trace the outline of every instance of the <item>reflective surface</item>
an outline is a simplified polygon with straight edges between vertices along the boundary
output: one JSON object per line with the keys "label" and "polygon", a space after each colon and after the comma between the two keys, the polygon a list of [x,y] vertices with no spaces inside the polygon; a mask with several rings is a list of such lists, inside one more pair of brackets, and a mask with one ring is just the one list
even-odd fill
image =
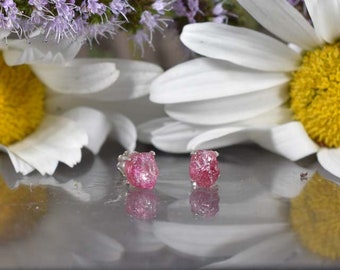
{"label": "reflective surface", "polygon": [[[317,170],[326,177],[331,177],[319,168],[313,157],[294,163],[252,145],[230,147],[219,150],[220,154],[219,158],[221,174],[216,187],[192,189],[188,173],[189,155],[171,155],[155,151],[160,174],[155,190],[140,190],[127,187],[115,167],[117,156],[125,150],[112,142],[107,142],[97,158],[85,151],[82,163],[72,169],[61,165],[53,177],[41,176],[34,174],[25,177],[15,174],[6,155],[2,153],[0,160],[1,176],[14,193],[19,186],[24,187],[30,192],[28,198],[18,192],[16,199],[0,200],[3,216],[0,215],[0,235],[0,263],[2,268],[66,268],[155,269],[170,268],[197,269],[205,266],[222,268],[238,266],[244,267],[251,266],[336,266],[340,261],[327,259],[313,253],[301,246],[289,223],[289,198],[304,186],[307,178]],[[296,189],[292,189],[278,183],[288,179]],[[9,227],[23,232],[15,237],[10,237],[14,230],[3,231]],[[138,151],[148,151],[148,147],[140,145]],[[6,217],[18,212],[17,219]]]}

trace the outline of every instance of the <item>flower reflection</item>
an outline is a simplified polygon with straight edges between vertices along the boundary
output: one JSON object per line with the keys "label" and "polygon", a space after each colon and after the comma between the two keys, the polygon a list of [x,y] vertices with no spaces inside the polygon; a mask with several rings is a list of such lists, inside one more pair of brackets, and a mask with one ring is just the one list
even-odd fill
{"label": "flower reflection", "polygon": [[217,212],[218,214],[219,208],[219,200],[220,200],[218,192],[218,188],[215,186],[216,187],[206,188],[197,188],[193,189],[190,195],[189,202],[191,207],[191,211],[196,215],[206,217],[212,217],[216,215]]}
{"label": "flower reflection", "polygon": [[[323,183],[323,188],[319,187],[308,195],[300,195],[316,180],[312,177],[316,170],[325,173],[317,164],[315,159],[303,160],[299,165],[257,148],[253,151],[244,152],[245,147],[228,148],[228,152],[221,153],[222,157],[230,162],[221,166],[223,171],[228,166],[228,174],[221,173],[225,178],[219,182],[219,192],[220,198],[219,211],[213,218],[197,220],[188,209],[188,202],[180,191],[176,201],[167,207],[167,220],[154,222],[153,226],[156,237],[169,247],[183,254],[201,257],[217,261],[205,267],[223,269],[228,267],[295,266],[335,265],[340,261],[331,261],[319,255],[326,255],[311,249],[311,243],[328,251],[332,248],[331,255],[335,253],[334,249],[339,249],[337,238],[340,219],[336,214],[339,208],[337,204],[339,188],[335,183],[328,190]],[[292,226],[289,218],[295,209],[298,218],[296,224]],[[296,204],[296,195],[303,196],[302,203]],[[313,204],[318,206],[311,210]],[[300,179],[303,172],[304,180]],[[334,213],[327,216],[326,212]],[[304,249],[301,244],[300,239],[303,243]],[[175,193],[173,188],[170,192]]]}
{"label": "flower reflection", "polygon": [[297,234],[303,245],[313,252],[315,253],[331,259],[340,259],[340,219],[339,215],[340,205],[340,187],[336,184],[330,181],[326,180],[318,174],[315,174],[300,194],[291,200],[290,217],[291,223],[294,230]]}
{"label": "flower reflection", "polygon": [[20,186],[14,189],[9,188],[0,175],[0,243],[3,244],[12,240],[19,239],[31,233],[41,219],[48,211],[48,197],[46,189],[42,187],[36,187]]}
{"label": "flower reflection", "polygon": [[0,155],[0,171],[3,171],[7,174],[6,181],[11,188],[15,188],[21,185],[25,185],[30,187],[43,186],[47,186],[61,189],[69,194],[75,199],[86,202],[102,200],[107,193],[107,187],[109,184],[111,173],[109,169],[100,158],[94,156],[88,152],[84,152],[83,161],[73,168],[70,168],[66,166],[59,166],[54,175],[52,176],[43,176],[35,172],[27,176],[23,176],[20,174],[16,173],[10,163],[9,159],[4,155]]}
{"label": "flower reflection", "polygon": [[[98,157],[93,155],[89,152],[85,152],[83,161],[72,169],[65,166],[59,166],[54,176],[42,176],[37,173],[33,173],[28,176],[24,176],[15,173],[6,155],[0,155],[0,171],[6,173],[6,180],[11,197],[12,203],[4,195],[6,191],[6,184],[0,185],[0,238],[2,227],[6,237],[13,232],[20,233],[26,228],[31,235],[22,241],[13,241],[5,245],[0,245],[0,252],[1,268],[30,268],[34,269],[41,268],[76,268],[80,267],[95,268],[99,266],[107,266],[120,259],[124,253],[125,249],[112,232],[102,228],[105,220],[109,220],[104,203],[111,182],[111,169]],[[42,214],[46,214],[34,232],[30,229]],[[8,215],[8,225],[2,225],[2,218],[4,222]],[[49,205],[47,213],[47,193]],[[114,222],[110,221],[110,228]],[[100,218],[103,222],[97,223]]]}
{"label": "flower reflection", "polygon": [[158,198],[153,190],[141,189],[130,189],[127,194],[125,207],[126,213],[133,217],[137,219],[144,220],[152,220],[157,216],[157,212]]}

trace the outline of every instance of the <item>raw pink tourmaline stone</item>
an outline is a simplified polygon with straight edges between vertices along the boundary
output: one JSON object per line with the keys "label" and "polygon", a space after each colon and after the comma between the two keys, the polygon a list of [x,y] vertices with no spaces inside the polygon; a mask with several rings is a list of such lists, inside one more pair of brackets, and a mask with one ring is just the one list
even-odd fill
{"label": "raw pink tourmaline stone", "polygon": [[155,155],[153,151],[149,152],[133,152],[129,155],[129,159],[125,161],[124,169],[126,178],[129,184],[135,187],[139,188],[152,189],[155,185],[159,174],[159,170],[155,159]]}
{"label": "raw pink tourmaline stone", "polygon": [[190,177],[195,184],[199,187],[209,187],[213,185],[217,180],[220,174],[220,171],[218,166],[218,162],[217,158],[218,154],[216,151],[208,150],[198,150],[191,154],[191,159],[190,163],[189,172]]}

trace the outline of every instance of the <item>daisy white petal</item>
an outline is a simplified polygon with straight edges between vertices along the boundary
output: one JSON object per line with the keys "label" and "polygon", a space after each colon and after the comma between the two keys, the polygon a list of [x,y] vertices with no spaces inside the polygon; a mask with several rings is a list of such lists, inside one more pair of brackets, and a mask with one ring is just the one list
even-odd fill
{"label": "daisy white petal", "polygon": [[63,116],[72,120],[78,124],[81,128],[85,130],[88,136],[88,142],[86,146],[91,151],[96,154],[98,153],[102,145],[106,139],[110,131],[111,127],[109,122],[105,115],[98,111],[90,108],[79,107],[72,110],[65,112]]}
{"label": "daisy white petal", "polygon": [[190,151],[196,149],[206,149],[223,147],[236,144],[242,143],[248,141],[248,135],[246,129],[242,127],[226,127],[222,128],[218,128],[207,131],[200,134],[188,142],[187,149]]}
{"label": "daisy white petal", "polygon": [[3,54],[5,60],[7,64],[11,66],[15,65],[28,64],[33,64],[37,62],[52,63],[63,63],[72,60],[78,53],[82,45],[82,41],[77,39],[78,40],[70,39],[64,39],[57,43],[52,41],[44,42],[41,36],[30,38],[30,43],[26,40],[14,40],[8,39],[8,45]]}
{"label": "daisy white petal", "polygon": [[213,58],[229,61],[239,65],[260,70],[273,71],[292,71],[296,69],[300,60],[300,56],[284,44],[275,39],[261,33],[249,29],[214,23],[197,23],[185,26],[181,35],[181,40],[187,47],[200,54]]}
{"label": "daisy white petal", "polygon": [[152,137],[151,141],[158,149],[174,153],[184,153],[188,152],[187,147],[188,142],[202,131],[199,127],[189,125],[179,122],[174,122],[168,124],[161,128],[157,129],[152,133]]}
{"label": "daisy white petal", "polygon": [[211,257],[226,256],[231,256],[253,243],[258,241],[263,237],[273,235],[286,229],[289,225],[285,223],[254,224],[230,225],[218,225],[212,226],[200,225],[184,224],[168,222],[154,222],[154,232],[157,237],[168,246],[186,254],[197,256]]}
{"label": "daisy white petal", "polygon": [[111,134],[125,149],[130,150],[134,150],[136,146],[137,136],[137,131],[135,126],[131,120],[125,116],[117,113],[118,114],[113,114],[109,116],[108,115],[108,119],[111,123],[111,130],[112,128]]}
{"label": "daisy white petal", "polygon": [[334,42],[339,39],[340,34],[340,30],[338,26],[340,22],[340,5],[339,1],[335,0],[322,1],[316,0],[306,0],[305,3],[310,15],[313,22],[314,27],[317,33],[322,38],[326,41],[330,43]]}
{"label": "daisy white petal", "polygon": [[249,132],[250,139],[266,149],[283,156],[291,160],[297,160],[317,152],[319,149],[318,145],[317,145],[310,139],[303,126],[300,122],[289,122],[289,123],[277,126],[270,129],[262,129],[252,130],[252,132]]}
{"label": "daisy white petal", "polygon": [[[31,167],[32,166],[35,169],[39,171],[42,175],[49,174],[53,174],[56,169],[58,165],[58,161],[57,159],[53,157],[52,159],[51,154],[52,153],[47,153],[49,154],[49,158],[47,160],[46,155],[44,160],[42,156],[48,152],[44,148],[42,152],[39,148],[38,150],[33,147],[30,150],[25,152],[20,149],[19,150],[15,149],[10,151],[15,152],[21,159],[27,161]],[[24,174],[28,172],[24,170],[23,170],[19,170],[21,171],[16,171]],[[78,160],[81,157],[77,157]],[[52,156],[54,156],[53,152]],[[66,149],[61,149],[64,150]]]}
{"label": "daisy white petal", "polygon": [[291,121],[292,117],[292,113],[290,109],[289,109],[284,105],[279,107],[278,107],[257,116],[253,118],[251,118],[238,122],[232,123],[232,125],[237,126],[243,126],[251,128],[262,127],[262,128],[267,127],[271,127]]}
{"label": "daisy white petal", "polygon": [[249,141],[249,137],[248,133],[251,128],[270,128],[275,126],[278,124],[287,122],[291,120],[291,111],[284,107],[279,107],[264,113],[252,118],[247,119],[243,121],[239,121],[231,123],[226,126],[222,127],[211,128],[210,130],[203,132],[192,139],[188,144],[187,150],[203,148],[203,149],[216,148],[245,142]]}
{"label": "daisy white petal", "polygon": [[71,167],[80,161],[81,155],[81,148],[87,144],[88,138],[86,132],[78,127],[74,122],[65,118],[50,116],[47,115],[37,130],[30,135],[24,140],[16,143],[8,147],[8,151],[13,153],[32,167],[38,170],[42,174],[53,174],[57,166],[59,161],[63,162]]}
{"label": "daisy white petal", "polygon": [[111,59],[110,61],[114,62],[118,71],[120,71],[120,75],[115,83],[102,91],[92,94],[86,95],[87,98],[105,101],[117,101],[121,100],[137,98],[148,94],[151,81],[155,79],[159,75],[162,73],[162,69],[157,65],[150,63],[140,61],[136,61],[120,59]]}
{"label": "daisy white petal", "polygon": [[117,80],[119,73],[114,63],[109,61],[104,63],[88,61],[85,59],[75,59],[67,65],[52,65],[36,64],[32,65],[32,69],[42,82],[43,82],[51,89],[57,92],[69,94],[73,93],[80,94],[92,93],[100,91],[110,86]]}
{"label": "daisy white petal", "polygon": [[141,124],[137,126],[138,136],[138,138],[141,142],[146,143],[151,143],[152,132],[164,126],[175,122],[176,121],[168,117],[162,117],[164,118],[159,118],[151,120],[147,122]]}
{"label": "daisy white petal", "polygon": [[167,136],[153,137],[151,141],[151,142],[157,149],[168,152],[169,153],[186,153],[188,152],[187,147],[187,145],[190,140],[192,136],[189,134],[181,134],[181,136],[179,135],[175,137],[173,136]]}
{"label": "daisy white petal", "polygon": [[300,13],[291,5],[287,1],[275,0],[271,1],[259,0],[240,0],[239,2],[258,22],[275,35],[287,42],[295,44],[304,49],[312,49],[322,44],[322,42],[315,33],[314,29]]}
{"label": "daisy white petal", "polygon": [[7,147],[1,146],[0,145],[0,149],[5,152],[7,153],[14,168],[16,172],[20,172],[25,175],[28,174],[34,170],[35,169],[19,157],[10,151],[9,151]]}
{"label": "daisy white petal", "polygon": [[181,121],[197,124],[211,125],[228,123],[243,120],[261,114],[282,104],[288,99],[287,88],[286,84],[281,86],[275,87],[260,91],[223,98],[200,101],[174,104],[168,104],[165,106],[165,110],[169,116]]}
{"label": "daisy white petal", "polygon": [[340,148],[332,149],[322,148],[318,151],[317,156],[317,158],[321,166],[333,174],[338,177],[340,177]]}
{"label": "daisy white petal", "polygon": [[276,72],[262,72],[238,66],[229,62],[206,58],[200,58],[178,65],[167,71],[151,83],[150,98],[153,102],[162,103],[171,103],[202,100],[230,96],[265,89],[284,84],[290,80],[290,76],[284,73]]}

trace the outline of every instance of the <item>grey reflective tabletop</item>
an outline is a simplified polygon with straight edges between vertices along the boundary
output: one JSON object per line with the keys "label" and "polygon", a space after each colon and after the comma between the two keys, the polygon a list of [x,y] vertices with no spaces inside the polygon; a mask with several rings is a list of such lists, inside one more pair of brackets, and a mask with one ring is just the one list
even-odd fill
{"label": "grey reflective tabletop", "polygon": [[[107,141],[97,157],[85,150],[82,162],[72,169],[65,166],[59,166],[54,176],[41,176],[35,173],[25,177],[14,173],[6,154],[0,155],[1,175],[12,193],[11,197],[4,191],[0,200],[0,268],[88,268],[133,269],[198,269],[205,266],[212,266],[224,268],[236,266],[278,266],[285,267],[336,266],[338,261],[321,257],[302,247],[290,226],[289,219],[289,202],[275,195],[276,182],[288,178],[300,185],[304,182],[300,174],[311,174],[316,170],[321,170],[313,157],[294,163],[252,145],[235,146],[221,149],[219,159],[221,173],[217,186],[209,189],[193,189],[188,175],[189,155],[171,155],[156,150],[156,159],[161,173],[154,190],[140,190],[127,187],[115,166],[117,157],[125,150],[113,142]],[[137,151],[148,151],[152,148],[139,144]],[[263,256],[258,257],[256,251]]]}

